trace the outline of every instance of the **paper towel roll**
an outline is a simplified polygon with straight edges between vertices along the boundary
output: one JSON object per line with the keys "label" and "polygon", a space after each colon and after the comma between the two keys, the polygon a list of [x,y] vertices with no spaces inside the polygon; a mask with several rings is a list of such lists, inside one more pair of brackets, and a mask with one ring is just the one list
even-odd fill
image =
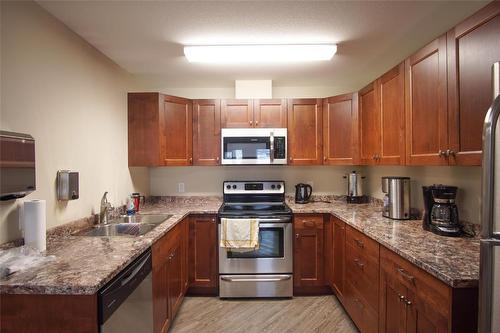
{"label": "paper towel roll", "polygon": [[46,204],[45,200],[30,200],[24,202],[22,216],[23,214],[23,221],[24,241],[26,245],[41,251],[46,251]]}

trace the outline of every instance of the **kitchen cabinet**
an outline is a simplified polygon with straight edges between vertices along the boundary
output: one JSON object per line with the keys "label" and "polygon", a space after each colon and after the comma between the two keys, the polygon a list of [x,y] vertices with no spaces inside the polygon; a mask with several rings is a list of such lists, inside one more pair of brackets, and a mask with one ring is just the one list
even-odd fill
{"label": "kitchen cabinet", "polygon": [[333,251],[334,223],[333,218],[324,217],[324,276],[325,284],[329,286],[333,290]]}
{"label": "kitchen cabinet", "polygon": [[347,94],[325,98],[323,104],[323,164],[332,165],[350,165],[358,163],[358,97],[355,92],[354,94]]}
{"label": "kitchen cabinet", "polygon": [[406,105],[406,165],[448,165],[448,159],[445,152],[448,148],[447,88],[446,67],[446,36],[442,35],[409,57],[405,62],[406,73],[405,77]]}
{"label": "kitchen cabinet", "polygon": [[128,93],[128,150],[129,166],[153,166],[186,165],[192,165],[192,102],[187,99],[155,93]]}
{"label": "kitchen cabinet", "polygon": [[252,127],[259,128],[287,128],[287,103],[286,99],[257,99],[253,100],[222,100],[222,127],[229,128],[248,128]]}
{"label": "kitchen cabinet", "polygon": [[473,332],[477,331],[477,288],[451,288],[386,248],[381,247],[380,252],[380,312],[379,333],[390,332]]}
{"label": "kitchen cabinet", "polygon": [[482,153],[482,132],[485,115],[493,100],[492,95],[491,75],[492,64],[500,59],[500,2],[495,1],[485,7],[450,30],[447,35],[448,77],[449,145],[447,149],[450,164],[465,165],[481,165]]}
{"label": "kitchen cabinet", "polygon": [[294,216],[294,230],[295,234],[294,247],[294,293],[301,294],[308,293],[313,294],[319,292],[323,293],[326,288],[324,277],[324,251],[323,247],[324,235],[324,228],[323,215],[319,214],[298,214]]}
{"label": "kitchen cabinet", "polygon": [[378,160],[380,137],[380,132],[381,128],[380,123],[380,109],[377,105],[377,94],[376,83],[372,82],[359,91],[359,118],[360,138],[359,142],[360,158],[361,163],[365,165],[372,165],[377,164]]}
{"label": "kitchen cabinet", "polygon": [[331,216],[330,218],[333,224],[333,263],[332,286],[333,290],[339,299],[342,301],[343,297],[345,281],[345,223],[337,218]]}
{"label": "kitchen cabinet", "polygon": [[221,120],[223,128],[245,128],[254,127],[253,110],[253,100],[249,99],[230,99],[226,100],[221,100]]}
{"label": "kitchen cabinet", "polygon": [[254,109],[253,115],[254,123],[254,127],[265,128],[287,128],[287,103],[286,99],[258,99],[253,101]]}
{"label": "kitchen cabinet", "polygon": [[322,132],[322,99],[288,99],[288,156],[290,165],[322,165],[322,143],[323,139]]}
{"label": "kitchen cabinet", "polygon": [[405,165],[405,114],[404,67],[404,63],[401,63],[390,70],[383,75],[376,81],[377,89],[377,105],[380,109],[380,141],[377,162],[383,165]]}
{"label": "kitchen cabinet", "polygon": [[217,295],[218,285],[218,269],[217,260],[218,256],[217,231],[217,217],[214,215],[194,215],[189,218],[189,294],[204,295]]}
{"label": "kitchen cabinet", "polygon": [[166,332],[170,326],[172,321],[176,314],[184,297],[187,286],[187,237],[186,230],[187,220],[185,219],[179,223],[152,246],[153,264],[152,280],[153,284],[153,324],[155,332]]}
{"label": "kitchen cabinet", "polygon": [[221,104],[220,100],[208,99],[196,100],[193,103],[193,165],[219,165],[220,161],[221,147]]}
{"label": "kitchen cabinet", "polygon": [[353,228],[348,226],[346,230],[345,251],[345,273],[346,289],[344,295],[344,303],[354,322],[362,332],[377,332],[378,322],[379,290],[379,244],[375,241]]}

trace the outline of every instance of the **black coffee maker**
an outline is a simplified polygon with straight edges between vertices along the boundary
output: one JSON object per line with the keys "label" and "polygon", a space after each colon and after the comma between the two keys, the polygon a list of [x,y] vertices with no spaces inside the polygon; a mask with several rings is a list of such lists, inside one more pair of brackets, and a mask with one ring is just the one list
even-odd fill
{"label": "black coffee maker", "polygon": [[434,185],[430,186],[423,186],[424,211],[423,222],[423,228],[439,235],[455,237],[462,235],[462,230],[459,222],[458,209],[455,203],[455,200],[458,188],[454,186],[440,185]]}
{"label": "black coffee maker", "polygon": [[295,185],[296,190],[295,195],[295,202],[301,204],[303,204],[308,203],[312,193],[312,185],[300,183]]}

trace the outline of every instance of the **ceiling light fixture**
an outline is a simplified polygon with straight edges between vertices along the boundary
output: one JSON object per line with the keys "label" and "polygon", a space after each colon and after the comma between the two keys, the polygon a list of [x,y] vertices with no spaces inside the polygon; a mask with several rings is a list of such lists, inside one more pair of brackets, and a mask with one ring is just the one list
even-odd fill
{"label": "ceiling light fixture", "polygon": [[229,45],[207,46],[184,46],[184,53],[189,62],[218,63],[276,63],[318,61],[326,61],[331,59],[337,50],[337,45],[333,44],[304,44],[282,45]]}

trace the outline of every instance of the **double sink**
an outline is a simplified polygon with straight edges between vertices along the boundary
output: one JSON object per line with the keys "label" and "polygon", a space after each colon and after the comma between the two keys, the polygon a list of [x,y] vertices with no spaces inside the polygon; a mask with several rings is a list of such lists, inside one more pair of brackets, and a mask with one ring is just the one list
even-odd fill
{"label": "double sink", "polygon": [[132,216],[125,216],[109,221],[108,224],[102,225],[97,225],[94,227],[77,233],[78,236],[92,236],[96,237],[111,236],[138,236],[146,234],[171,217],[171,214],[151,214],[143,215],[140,214]]}

